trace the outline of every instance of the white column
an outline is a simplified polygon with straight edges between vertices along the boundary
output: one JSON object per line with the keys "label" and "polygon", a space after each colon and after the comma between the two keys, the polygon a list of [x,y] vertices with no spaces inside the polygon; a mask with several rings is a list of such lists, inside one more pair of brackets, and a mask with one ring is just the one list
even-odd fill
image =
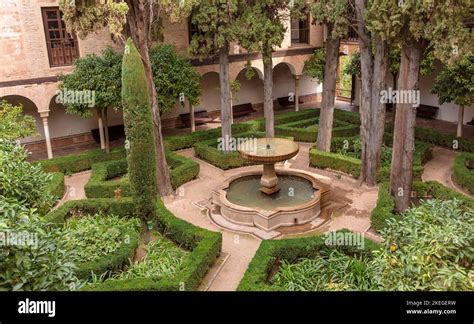
{"label": "white column", "polygon": [[102,115],[102,111],[99,109],[95,110],[97,111],[98,124],[100,140],[100,145],[101,149],[105,149],[105,142],[104,131]]}
{"label": "white column", "polygon": [[48,119],[49,115],[49,112],[42,112],[44,113],[40,113],[41,118],[42,118],[44,133],[47,150],[47,153],[48,159],[52,159],[53,157],[51,140],[50,136]]}
{"label": "white column", "polygon": [[301,76],[297,75],[296,75],[294,76],[295,80],[295,111],[299,111],[299,77]]}
{"label": "white column", "polygon": [[195,122],[194,107],[189,100],[186,100],[187,103],[189,107],[190,118],[190,122],[191,132],[195,132],[196,128],[195,127]]}

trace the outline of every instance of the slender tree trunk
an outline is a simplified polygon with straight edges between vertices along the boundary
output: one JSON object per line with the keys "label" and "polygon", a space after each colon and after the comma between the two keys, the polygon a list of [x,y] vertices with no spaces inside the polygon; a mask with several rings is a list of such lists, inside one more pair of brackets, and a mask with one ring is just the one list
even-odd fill
{"label": "slender tree trunk", "polygon": [[109,136],[108,117],[108,107],[105,107],[103,111],[104,130],[105,138],[105,147],[106,153],[110,153],[110,140]]}
{"label": "slender tree trunk", "polygon": [[[339,57],[339,53],[340,39],[327,38],[326,47],[326,57],[321,107],[319,122],[319,127],[316,145],[317,149],[328,152],[330,151],[332,134],[334,109],[335,99],[336,85],[337,69]],[[328,28],[328,34],[331,35],[331,28]]]}
{"label": "slender tree trunk", "polygon": [[187,104],[189,105],[190,121],[191,133],[195,132],[196,129],[195,124],[195,115],[194,117],[195,111],[194,107],[189,100],[187,100]]}
{"label": "slender tree trunk", "polygon": [[376,186],[376,177],[380,164],[381,149],[383,142],[385,119],[385,103],[381,103],[381,91],[386,89],[386,73],[388,62],[388,47],[385,41],[383,41],[379,35],[371,36],[365,25],[363,15],[365,8],[365,0],[356,0],[356,11],[358,22],[359,40],[359,44],[361,59],[361,78],[360,107],[361,129],[360,129],[362,149],[361,156],[361,165],[360,182],[370,186]]}
{"label": "slender tree trunk", "polygon": [[127,16],[127,20],[131,36],[141,56],[144,66],[147,83],[150,95],[150,101],[152,108],[152,112],[154,127],[154,131],[156,150],[157,172],[156,176],[157,178],[158,189],[161,196],[166,196],[173,193],[168,166],[166,161],[164,145],[162,134],[160,112],[157,99],[156,89],[154,84],[148,45],[151,31],[149,29],[150,14],[149,9],[144,0],[126,0],[129,9]]}
{"label": "slender tree trunk", "polygon": [[[392,160],[392,166],[390,182],[390,187],[391,193],[395,200],[395,209],[399,212],[403,211],[410,206],[413,172],[413,154],[415,143],[415,135],[416,109],[413,103],[403,103],[399,102],[397,105],[394,133]],[[423,50],[417,41],[412,41],[402,46],[400,70],[397,87],[399,91],[418,91],[418,79]]]}
{"label": "slender tree trunk", "polygon": [[[392,86],[393,90],[397,90],[397,74],[393,73],[392,74],[393,85]],[[392,102],[392,123],[395,123],[395,119],[396,105],[397,105],[396,102]]]}
{"label": "slender tree trunk", "polygon": [[263,55],[264,81],[264,113],[265,123],[266,137],[273,138],[275,134],[274,133],[274,120],[273,97],[273,70],[272,51],[268,49]]}
{"label": "slender tree trunk", "polygon": [[460,138],[462,137],[462,133],[464,117],[464,106],[459,106],[458,117],[457,133],[457,137]]}
{"label": "slender tree trunk", "polygon": [[105,144],[104,129],[102,113],[102,109],[96,108],[98,123],[99,134],[100,140],[100,147],[101,149],[105,149],[106,145]]}
{"label": "slender tree trunk", "polygon": [[220,72],[219,76],[220,86],[221,115],[221,134],[222,138],[223,150],[227,154],[230,150],[230,141],[232,134],[231,126],[232,124],[232,120],[231,116],[232,112],[231,91],[230,83],[229,78],[229,44],[226,42],[224,46],[220,49],[219,58],[219,62]]}

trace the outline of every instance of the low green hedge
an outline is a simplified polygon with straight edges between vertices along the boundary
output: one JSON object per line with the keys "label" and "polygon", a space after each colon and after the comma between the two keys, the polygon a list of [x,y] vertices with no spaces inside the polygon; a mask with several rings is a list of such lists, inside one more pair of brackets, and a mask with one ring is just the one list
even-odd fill
{"label": "low green hedge", "polygon": [[313,147],[310,151],[310,165],[317,168],[335,170],[340,171],[353,176],[357,178],[360,174],[361,164],[361,160],[340,154],[320,151]]}
{"label": "low green hedge", "polygon": [[[469,152],[474,152],[474,140],[463,138],[457,138],[456,135],[442,133],[434,129],[430,128],[419,127],[415,127],[415,137],[417,140],[452,149],[455,148],[454,145],[455,141],[457,141],[457,150]],[[386,125],[386,130],[391,133],[393,132],[394,124],[390,123]]]}
{"label": "low green hedge", "polygon": [[470,153],[460,153],[455,159],[453,169],[453,178],[455,182],[467,190],[471,193],[474,193],[474,170],[468,169],[465,163],[468,159],[470,161],[474,159],[474,154]]}
{"label": "low green hedge", "polygon": [[39,162],[46,172],[61,172],[67,175],[91,169],[93,163],[122,159],[126,157],[126,152],[124,148],[116,148],[107,153],[103,150],[96,150],[90,151],[76,155],[72,155],[54,158],[49,160],[43,160]]}
{"label": "low green hedge", "polygon": [[[120,228],[121,235],[128,237],[123,245],[115,251],[95,261],[85,262],[76,264],[77,268],[75,272],[78,277],[82,279],[87,279],[93,274],[100,275],[108,271],[113,271],[121,269],[129,263],[129,259],[133,258],[135,251],[138,246],[140,238],[138,232],[125,228]],[[46,216],[46,221],[55,226],[62,226],[68,217],[81,213],[92,214],[102,211],[106,214],[112,214],[125,217],[130,217],[133,210],[131,204],[125,207],[121,206],[105,207],[105,202],[99,203],[93,200],[81,200],[77,201],[69,201],[57,209],[53,211]]]}
{"label": "low green hedge", "polygon": [[53,174],[52,172],[52,177],[51,181],[46,190],[48,192],[52,194],[57,200],[61,199],[64,195],[65,193],[65,189],[64,174],[60,172],[54,172]]}
{"label": "low green hedge", "polygon": [[[217,148],[218,146],[218,139],[213,139],[206,141],[194,144],[194,151],[197,157],[208,162],[213,165],[219,168],[224,170],[241,167],[254,164],[253,162],[246,159],[241,156],[239,152],[235,151],[225,153]],[[260,138],[265,137],[265,132],[248,132],[246,133],[237,134],[233,137],[238,138]],[[285,138],[293,140],[293,137],[282,136],[278,135],[277,137],[281,138]]]}
{"label": "low green hedge", "polygon": [[[413,198],[427,199],[432,198],[444,200],[458,199],[468,206],[474,209],[474,200],[447,187],[435,181],[421,182],[423,181],[414,181],[412,187],[413,194],[412,195]],[[401,215],[394,212],[395,204],[394,198],[390,195],[388,182],[380,183],[376,208],[372,209],[371,218],[372,227],[379,232],[386,226],[386,221],[393,218],[396,219]]]}
{"label": "low green hedge", "polygon": [[[319,151],[315,148],[310,149],[310,165],[314,167],[325,169],[327,168],[343,172],[357,178],[360,176],[361,160],[356,158],[337,153]],[[432,144],[421,142],[417,142],[413,158],[413,177],[420,180],[424,169],[423,165],[432,158]],[[333,138],[331,142],[331,150],[341,149],[346,143],[351,143],[359,137],[350,137],[348,138]],[[384,167],[381,167],[377,173],[377,182],[389,181],[390,177],[391,169],[389,165]]]}
{"label": "low green hedge", "polygon": [[[173,151],[192,147],[196,144],[205,141],[219,138],[221,135],[221,127],[213,129],[193,132],[193,133],[165,137],[164,141],[166,148]],[[319,115],[319,109],[312,109],[296,112],[291,112],[275,115],[274,120],[274,125],[279,125],[304,119],[313,118]],[[265,122],[263,118],[259,118],[254,120],[232,124],[232,130],[233,134],[248,132],[259,132],[265,130]]]}
{"label": "low green hedge", "polygon": [[[171,278],[165,278],[158,280],[151,278],[122,280],[118,279],[111,279],[107,281],[87,286],[84,290],[95,291],[159,291],[196,290],[206,273],[220,254],[222,243],[222,234],[202,229],[176,217],[165,207],[161,201],[157,201],[156,207],[157,215],[152,224],[166,237],[182,247],[190,251],[181,270]],[[81,212],[86,213],[92,213],[101,212],[105,214],[114,214],[125,217],[134,217],[134,206],[131,198],[123,198],[119,200],[102,198],[68,202],[64,205],[47,216],[47,221],[60,226],[67,217]]]}
{"label": "low green hedge", "polygon": [[[130,184],[128,179],[121,179],[114,181],[109,180],[121,176],[127,173],[127,159],[117,160],[94,164],[92,167],[92,175],[85,187],[86,196],[89,198],[111,198],[115,196],[114,191],[119,188],[122,197],[127,197],[131,196]],[[171,169],[170,174],[172,185],[174,189],[198,177],[200,169],[199,164],[191,159],[184,157],[172,152],[167,152],[166,154],[168,165]]]}
{"label": "low green hedge", "polygon": [[[318,127],[317,127],[319,118],[313,118],[304,120],[288,123],[281,125],[275,126],[275,130],[276,134],[284,136],[290,136],[294,137],[295,141],[306,142],[315,142],[317,138],[318,134]],[[342,121],[335,119],[333,123],[333,127],[332,134],[333,137],[351,137],[360,133],[360,129],[359,125],[355,125]],[[308,128],[308,126],[313,126],[314,125],[315,127]]]}
{"label": "low green hedge", "polygon": [[[323,236],[315,236],[306,238],[275,240],[263,240],[259,248],[248,267],[237,289],[239,291],[275,291],[278,289],[270,284],[270,276],[278,264],[284,260],[293,263],[302,258],[316,258],[321,250],[326,249],[336,248],[347,254],[363,254],[370,255],[372,251],[380,248],[380,245],[372,241],[365,239],[363,251],[354,246],[342,246],[330,247],[325,244],[325,240]],[[346,229],[340,232],[348,232]]]}

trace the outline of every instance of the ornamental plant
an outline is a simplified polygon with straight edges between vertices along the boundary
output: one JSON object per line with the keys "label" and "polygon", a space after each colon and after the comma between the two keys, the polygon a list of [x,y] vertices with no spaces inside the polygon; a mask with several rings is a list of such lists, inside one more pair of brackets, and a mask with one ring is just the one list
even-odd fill
{"label": "ornamental plant", "polygon": [[155,204],[157,193],[156,160],[154,134],[150,98],[145,77],[145,72],[143,64],[139,54],[133,42],[129,39],[126,45],[122,68],[122,99],[126,139],[128,170],[132,195],[136,208],[136,213],[144,220],[150,220],[154,218],[155,214]]}

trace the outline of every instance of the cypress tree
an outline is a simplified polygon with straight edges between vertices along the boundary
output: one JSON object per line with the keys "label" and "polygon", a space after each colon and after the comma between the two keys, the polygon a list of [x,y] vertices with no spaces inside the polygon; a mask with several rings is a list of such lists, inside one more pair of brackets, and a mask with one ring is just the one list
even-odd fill
{"label": "cypress tree", "polygon": [[128,39],[123,58],[122,69],[122,95],[123,111],[126,139],[128,170],[132,194],[138,216],[145,220],[150,220],[155,214],[155,202],[157,195],[156,166],[156,159],[151,106],[144,68],[141,58],[132,40]]}

